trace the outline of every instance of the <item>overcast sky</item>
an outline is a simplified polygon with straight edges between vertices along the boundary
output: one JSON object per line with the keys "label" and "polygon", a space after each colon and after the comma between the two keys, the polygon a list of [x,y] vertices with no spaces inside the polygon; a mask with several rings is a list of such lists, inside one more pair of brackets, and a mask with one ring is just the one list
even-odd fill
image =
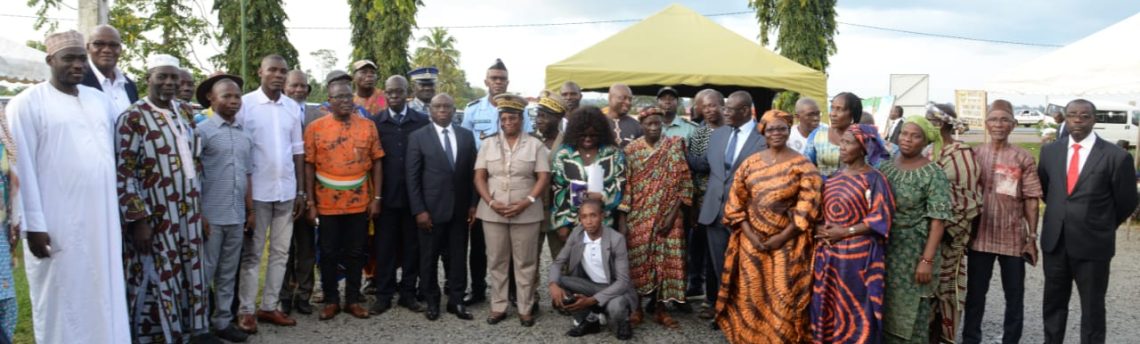
{"label": "overcast sky", "polygon": [[[914,0],[860,1],[840,1],[837,20],[841,22],[966,37],[1056,45],[1071,43],[1140,11],[1140,1],[1084,0],[993,1],[983,0],[931,1]],[[968,41],[882,31],[841,24],[837,35],[838,53],[831,58],[828,87],[830,95],[847,90],[865,97],[887,94],[890,74],[930,74],[930,98],[939,101],[952,101],[954,89],[979,89],[991,75],[1049,52],[1056,48]],[[511,28],[451,28],[461,54],[461,64],[473,86],[482,86],[483,71],[498,57],[511,69],[511,91],[534,96],[543,86],[545,66],[563,59],[634,24],[632,22],[541,27]],[[426,5],[419,10],[416,37],[427,34],[426,27],[571,22],[646,18],[676,1],[704,14],[749,11],[746,0],[665,1],[661,0],[607,0],[554,1],[546,0],[424,0]],[[301,67],[317,70],[317,62],[308,54],[321,48],[334,49],[344,66],[350,53],[348,7],[344,1],[285,0],[290,38],[299,52]],[[3,17],[0,36],[21,41],[42,38],[44,33],[31,30],[32,19]],[[747,38],[757,40],[758,26],[752,14],[711,17],[714,21]],[[35,10],[18,5],[0,8],[2,14],[33,15]],[[202,60],[221,51],[215,44],[196,48]],[[65,8],[54,15],[63,18],[75,18],[73,10]],[[1044,97],[1012,97],[1023,102],[1041,102]],[[213,0],[198,0],[202,8],[209,10]],[[75,21],[62,21],[61,27],[73,26]],[[76,6],[76,0],[63,0],[67,5]],[[684,53],[683,46],[667,51]],[[206,17],[214,21],[217,15],[209,12]],[[316,27],[345,29],[312,29]]]}

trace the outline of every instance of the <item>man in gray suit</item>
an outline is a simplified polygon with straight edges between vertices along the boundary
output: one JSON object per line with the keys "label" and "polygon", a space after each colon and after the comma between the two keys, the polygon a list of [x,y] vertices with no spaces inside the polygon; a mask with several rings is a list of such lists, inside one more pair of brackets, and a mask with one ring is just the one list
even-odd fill
{"label": "man in gray suit", "polygon": [[[705,225],[709,248],[710,261],[714,275],[706,280],[706,299],[710,307],[699,316],[711,320],[719,289],[720,277],[724,269],[724,262],[730,231],[721,222],[727,195],[737,168],[747,157],[766,148],[766,143],[762,135],[755,130],[756,122],[752,115],[751,107],[752,101],[751,97],[746,91],[737,91],[730,95],[722,109],[726,125],[714,130],[711,135],[707,152],[704,157],[694,157],[690,163],[695,171],[709,173],[708,184],[698,219],[699,224]],[[717,323],[711,322],[711,326],[715,329]]]}
{"label": "man in gray suit", "polygon": [[438,261],[445,248],[448,253],[447,261],[448,301],[447,311],[464,320],[470,320],[474,317],[466,310],[462,301],[466,285],[468,232],[474,219],[476,200],[473,184],[476,151],[474,137],[471,131],[454,125],[452,121],[455,111],[453,98],[446,94],[439,94],[433,98],[429,108],[432,124],[416,130],[409,136],[406,154],[406,175],[408,187],[408,205],[419,229],[421,276],[420,290],[428,305],[425,318],[433,321],[438,319],[441,294],[437,280]]}
{"label": "man in gray suit", "polygon": [[[627,340],[632,337],[631,325],[628,320],[632,305],[636,304],[637,297],[630,280],[627,246],[624,237],[613,229],[602,225],[602,202],[590,199],[579,206],[579,220],[581,225],[571,232],[564,247],[549,269],[549,290],[554,307],[573,312],[577,325],[565,334],[571,337],[580,337],[587,334],[601,332],[599,313],[603,308],[609,320],[616,328],[616,339]],[[563,276],[564,268],[570,272]]]}

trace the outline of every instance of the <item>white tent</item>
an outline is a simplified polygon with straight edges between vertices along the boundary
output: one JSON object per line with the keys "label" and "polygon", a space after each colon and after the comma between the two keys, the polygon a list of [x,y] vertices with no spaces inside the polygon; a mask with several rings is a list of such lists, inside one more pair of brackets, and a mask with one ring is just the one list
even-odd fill
{"label": "white tent", "polygon": [[1131,95],[1140,94],[1140,48],[1135,37],[1140,33],[1140,14],[1136,14],[1122,21],[1071,44],[1012,69],[989,80],[985,87],[987,91],[1013,94],[1086,96],[1093,95]]}
{"label": "white tent", "polygon": [[13,41],[6,38],[0,37],[0,81],[19,83],[32,83],[44,81],[50,76],[50,71],[45,61],[46,54],[41,51],[28,47],[24,44]]}

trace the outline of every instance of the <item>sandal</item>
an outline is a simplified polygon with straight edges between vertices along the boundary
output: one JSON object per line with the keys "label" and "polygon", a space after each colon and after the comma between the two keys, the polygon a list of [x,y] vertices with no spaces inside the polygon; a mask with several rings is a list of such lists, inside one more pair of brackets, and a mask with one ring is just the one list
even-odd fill
{"label": "sandal", "polygon": [[656,312],[655,317],[655,322],[667,328],[672,329],[676,329],[680,328],[679,323],[669,315],[664,309],[664,305],[659,305]]}

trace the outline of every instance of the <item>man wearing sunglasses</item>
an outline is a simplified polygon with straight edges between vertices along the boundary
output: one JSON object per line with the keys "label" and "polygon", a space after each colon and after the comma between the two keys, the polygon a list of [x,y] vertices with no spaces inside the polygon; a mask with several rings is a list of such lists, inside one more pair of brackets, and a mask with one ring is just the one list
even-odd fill
{"label": "man wearing sunglasses", "polygon": [[122,41],[119,31],[114,27],[107,25],[100,25],[95,27],[89,35],[86,43],[89,65],[80,84],[103,91],[111,100],[116,115],[121,113],[132,104],[138,100],[137,88],[134,82],[126,77],[124,73],[118,68],[117,64],[122,53]]}

